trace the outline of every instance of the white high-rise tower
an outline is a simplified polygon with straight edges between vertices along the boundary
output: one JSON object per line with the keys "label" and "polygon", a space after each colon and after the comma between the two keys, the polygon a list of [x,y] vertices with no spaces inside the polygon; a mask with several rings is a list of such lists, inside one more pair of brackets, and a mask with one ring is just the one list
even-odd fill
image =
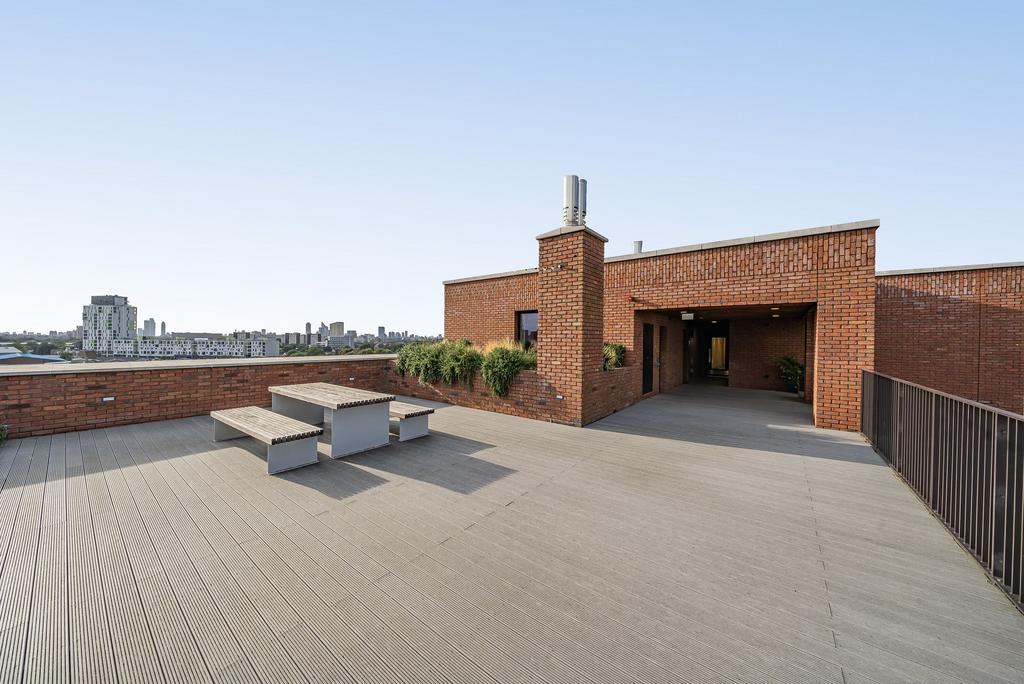
{"label": "white high-rise tower", "polygon": [[113,340],[135,340],[137,331],[137,308],[128,304],[127,297],[115,295],[91,296],[91,303],[83,307],[82,349],[86,351],[105,352],[113,352]]}

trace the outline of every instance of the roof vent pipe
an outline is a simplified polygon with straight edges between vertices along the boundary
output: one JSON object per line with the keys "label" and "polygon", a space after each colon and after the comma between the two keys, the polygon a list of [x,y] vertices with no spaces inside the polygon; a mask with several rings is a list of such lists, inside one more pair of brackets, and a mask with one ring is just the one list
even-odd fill
{"label": "roof vent pipe", "polygon": [[578,182],[578,198],[579,218],[578,223],[582,226],[586,226],[587,202],[587,181],[581,178]]}
{"label": "roof vent pipe", "polygon": [[643,240],[635,240],[633,243],[633,253],[638,254],[642,253],[643,249]]}
{"label": "roof vent pipe", "polygon": [[565,175],[564,180],[563,209],[563,221],[565,226],[574,226],[579,225],[579,178],[575,175]]}

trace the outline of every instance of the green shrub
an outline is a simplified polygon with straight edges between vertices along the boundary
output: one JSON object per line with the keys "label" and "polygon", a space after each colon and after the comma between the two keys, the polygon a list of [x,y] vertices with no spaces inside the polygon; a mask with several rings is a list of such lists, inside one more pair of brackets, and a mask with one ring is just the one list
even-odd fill
{"label": "green shrub", "polygon": [[776,363],[779,370],[780,376],[795,392],[803,388],[805,369],[804,365],[794,358],[789,356],[781,357]]}
{"label": "green shrub", "polygon": [[626,349],[624,345],[620,344],[606,342],[603,346],[603,352],[604,358],[603,369],[606,370],[617,368],[623,365],[625,358]]}
{"label": "green shrub", "polygon": [[512,383],[517,374],[522,370],[536,367],[536,352],[502,346],[491,349],[484,357],[481,372],[484,381],[496,396],[501,397],[507,396]]}
{"label": "green shrub", "polygon": [[443,341],[435,343],[415,343],[406,345],[399,350],[395,368],[403,375],[409,374],[417,377],[422,384],[444,383],[453,385],[460,383],[471,385],[476,372],[480,368],[483,358],[479,351],[473,348],[468,341]]}
{"label": "green shrub", "polygon": [[4,443],[7,438],[9,431],[8,425],[4,424],[0,424],[0,446]]}

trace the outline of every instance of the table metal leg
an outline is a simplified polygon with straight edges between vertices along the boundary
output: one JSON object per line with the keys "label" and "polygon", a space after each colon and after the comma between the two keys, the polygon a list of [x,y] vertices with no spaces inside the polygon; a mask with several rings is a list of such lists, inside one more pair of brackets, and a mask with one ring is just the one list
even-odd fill
{"label": "table metal leg", "polygon": [[319,425],[324,423],[324,407],[277,394],[272,394],[272,410],[276,413],[287,416],[311,425]]}
{"label": "table metal leg", "polygon": [[308,437],[301,439],[268,446],[268,456],[267,461],[269,474],[275,474],[300,467],[317,463],[317,437]]}
{"label": "table metal leg", "polygon": [[332,426],[331,439],[331,457],[336,458],[361,452],[389,444],[389,407],[387,401],[332,411],[331,422]]}

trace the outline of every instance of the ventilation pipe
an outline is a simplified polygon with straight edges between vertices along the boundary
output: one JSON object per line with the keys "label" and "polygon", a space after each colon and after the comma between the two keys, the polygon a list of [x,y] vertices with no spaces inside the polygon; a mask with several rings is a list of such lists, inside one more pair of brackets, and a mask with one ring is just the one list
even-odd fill
{"label": "ventilation pipe", "polygon": [[578,191],[579,225],[586,226],[587,202],[587,181],[581,178],[578,182]]}
{"label": "ventilation pipe", "polygon": [[635,240],[633,243],[633,253],[638,254],[642,253],[643,249],[643,240]]}
{"label": "ventilation pipe", "polygon": [[564,180],[563,207],[563,221],[565,226],[573,226],[578,225],[579,215],[579,178],[575,175],[565,175]]}

